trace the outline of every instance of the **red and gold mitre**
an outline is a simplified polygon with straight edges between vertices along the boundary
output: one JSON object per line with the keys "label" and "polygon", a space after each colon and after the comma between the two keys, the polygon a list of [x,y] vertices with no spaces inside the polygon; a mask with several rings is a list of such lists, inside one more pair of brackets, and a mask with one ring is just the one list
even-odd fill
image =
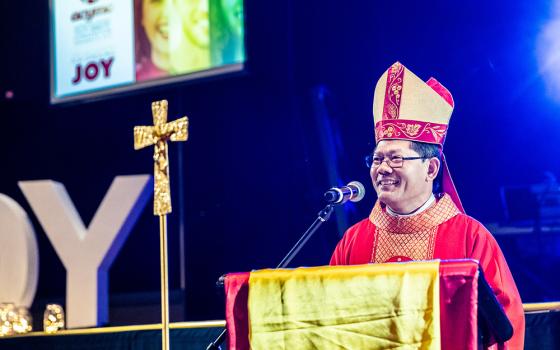
{"label": "red and gold mitre", "polygon": [[[442,148],[445,140],[451,115],[454,107],[454,102],[450,92],[434,78],[430,78],[425,82],[418,77],[399,62],[395,62],[381,77],[376,84],[374,95],[373,110],[375,129],[376,144],[383,140],[389,140],[394,139],[436,144]],[[443,191],[449,194],[460,211],[464,212],[462,205],[450,175],[448,165],[442,152],[442,183]]]}
{"label": "red and gold mitre", "polygon": [[400,63],[396,62],[381,76],[375,88],[373,109],[376,143],[384,139],[399,139],[436,144],[443,146],[454,104],[452,96],[447,89],[432,77],[426,83]]}

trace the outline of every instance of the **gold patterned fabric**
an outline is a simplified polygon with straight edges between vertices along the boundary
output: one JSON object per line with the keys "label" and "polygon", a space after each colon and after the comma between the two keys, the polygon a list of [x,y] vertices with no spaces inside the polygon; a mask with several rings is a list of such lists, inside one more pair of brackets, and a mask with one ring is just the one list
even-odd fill
{"label": "gold patterned fabric", "polygon": [[459,211],[449,195],[445,194],[425,211],[419,214],[408,217],[396,217],[388,214],[379,201],[375,205],[370,215],[370,221],[376,226],[376,232],[373,246],[371,262],[380,263],[390,261],[413,260],[428,260],[433,258],[435,242],[438,226],[458,214]]}
{"label": "gold patterned fabric", "polygon": [[289,270],[263,270],[251,272],[249,279],[249,293],[248,300],[250,349],[306,350],[312,349],[440,349],[441,337],[440,333],[439,286],[439,261],[404,263],[402,264],[376,264],[304,268]]}

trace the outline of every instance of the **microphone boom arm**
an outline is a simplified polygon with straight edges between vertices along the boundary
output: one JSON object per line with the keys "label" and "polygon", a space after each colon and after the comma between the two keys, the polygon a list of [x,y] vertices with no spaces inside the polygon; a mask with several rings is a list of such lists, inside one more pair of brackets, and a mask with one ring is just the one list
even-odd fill
{"label": "microphone boom arm", "polygon": [[276,268],[285,268],[298,253],[301,249],[321,225],[323,223],[329,219],[332,213],[334,208],[334,204],[328,204],[325,208],[318,213],[318,216],[308,229],[305,232],[283,259]]}
{"label": "microphone boom arm", "polygon": [[[329,203],[326,207],[319,212],[317,217],[315,220],[277,266],[276,269],[283,268],[287,267],[294,257],[298,254],[301,249],[313,235],[322,224],[329,219],[334,209],[335,204]],[[223,342],[225,340],[225,336],[227,332],[227,329],[224,329],[220,335],[213,342],[208,345],[207,350],[217,349],[221,349],[220,346]],[[223,284],[224,282],[223,276],[218,280],[218,285]]]}

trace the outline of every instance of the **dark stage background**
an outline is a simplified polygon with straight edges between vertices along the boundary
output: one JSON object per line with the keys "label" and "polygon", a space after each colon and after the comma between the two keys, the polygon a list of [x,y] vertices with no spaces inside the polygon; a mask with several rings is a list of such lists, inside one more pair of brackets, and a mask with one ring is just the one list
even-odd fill
{"label": "dark stage background", "polygon": [[[1,1],[0,6],[0,106],[3,164],[0,174],[0,192],[10,196],[26,209],[34,224],[40,249],[40,275],[36,304],[64,298],[65,271],[17,185],[18,180],[52,179],[63,183],[87,226],[115,175],[152,173],[152,150],[133,151],[132,127],[151,123],[150,101],[166,98],[170,104],[170,120],[187,114],[190,119],[190,137],[188,143],[170,145],[174,208],[170,221],[171,287],[180,290],[179,217],[182,211],[185,223],[186,275],[184,313],[184,320],[223,318],[223,302],[214,282],[223,273],[275,266],[323,206],[322,193],[331,186],[359,179],[369,191],[363,201],[340,210],[307,245],[291,266],[326,265],[343,228],[368,215],[375,199],[363,158],[373,147],[372,95],[376,80],[397,59],[425,80],[433,75],[452,92],[456,105],[444,151],[467,213],[484,222],[504,222],[499,186],[529,185],[546,181],[545,171],[560,176],[560,97],[554,95],[552,78],[560,79],[560,65],[542,66],[547,51],[560,56],[560,44],[542,35],[560,20],[559,1],[468,1],[390,2],[368,1],[246,1],[248,68],[244,74],[158,88],[86,103],[49,106],[49,44],[48,1]],[[532,236],[498,235],[525,302],[560,299],[560,288],[552,273],[560,261],[560,239],[552,232],[542,241]],[[113,265],[110,276],[111,301],[138,293],[159,293],[158,223],[148,206]],[[7,90],[13,91],[14,98],[4,98]],[[153,309],[153,319],[157,321],[160,311]]]}

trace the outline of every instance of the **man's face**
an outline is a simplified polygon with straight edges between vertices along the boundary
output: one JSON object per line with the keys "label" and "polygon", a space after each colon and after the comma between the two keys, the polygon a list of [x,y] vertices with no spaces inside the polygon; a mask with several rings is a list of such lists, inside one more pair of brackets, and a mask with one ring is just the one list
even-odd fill
{"label": "man's face", "polygon": [[[379,166],[372,166],[370,170],[371,178],[379,200],[387,205],[392,209],[401,213],[409,213],[420,207],[429,197],[432,191],[433,181],[430,181],[429,170],[429,162],[422,159],[416,159],[414,160],[405,160],[401,168],[391,168],[386,161],[382,162]],[[419,157],[418,153],[410,148],[410,141],[396,140],[382,140],[378,144],[374,152],[374,156],[387,159],[394,156],[409,157]]]}

